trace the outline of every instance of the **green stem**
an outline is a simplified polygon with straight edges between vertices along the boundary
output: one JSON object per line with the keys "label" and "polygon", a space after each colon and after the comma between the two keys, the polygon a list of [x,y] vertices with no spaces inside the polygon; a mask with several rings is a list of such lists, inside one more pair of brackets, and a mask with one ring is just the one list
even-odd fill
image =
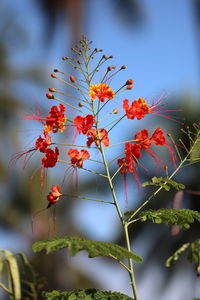
{"label": "green stem", "polygon": [[[138,297],[137,292],[135,279],[134,274],[132,259],[130,258],[128,258],[129,268],[130,270],[129,275],[131,280],[131,284],[133,291],[135,299],[136,300],[138,300]],[[128,227],[128,223],[124,222],[124,230],[126,241],[128,251],[131,251],[130,241],[129,236]]]}
{"label": "green stem", "polygon": [[[128,251],[131,251],[129,234],[128,231],[128,226],[127,222],[123,219],[123,216],[119,206],[112,181],[113,177],[111,178],[110,172],[109,169],[104,150],[104,146],[102,144],[102,138],[100,139],[99,137],[100,146],[99,144],[99,149],[101,153],[106,173],[106,177],[108,181],[109,186],[114,202],[113,204],[115,205],[117,212],[123,228],[125,234],[126,242],[127,247]],[[130,277],[132,290],[134,296],[134,300],[138,300],[138,299],[135,280],[134,276],[133,263],[131,258],[128,259],[129,268],[124,264],[122,262],[118,262],[128,271]],[[94,104],[92,101],[92,107],[93,113],[95,117],[96,123],[96,127],[97,133],[99,132],[98,123],[98,114],[100,110],[99,106],[96,114]],[[125,115],[121,117],[120,117],[109,130],[108,132],[117,125],[119,121],[123,119]],[[94,75],[94,73],[90,76],[91,80]],[[88,67],[87,65],[86,68]],[[115,173],[114,176],[116,175]]]}
{"label": "green stem", "polygon": [[101,200],[93,198],[91,198],[82,196],[67,194],[63,194],[62,196],[70,197],[71,198],[75,198],[87,200],[93,201],[100,202],[108,204],[115,204],[113,202],[105,201],[106,200]]}
{"label": "green stem", "polygon": [[[112,195],[117,212],[124,230],[126,242],[127,247],[128,251],[131,251],[129,234],[128,231],[128,225],[124,220],[119,206],[112,181],[109,170],[104,151],[101,141],[100,144],[100,149],[102,156],[106,172],[107,176],[107,178]],[[131,258],[129,258],[128,261],[129,267],[128,272],[130,277],[132,289],[134,297],[135,300],[138,300],[136,285],[135,280],[134,272],[133,267],[133,263]]]}
{"label": "green stem", "polygon": [[[139,206],[134,212],[128,220],[128,225],[129,225],[133,222],[130,222],[133,217],[139,213],[142,209],[144,207],[160,192],[163,188],[164,187],[159,187],[146,201],[142,203],[143,204]],[[169,180],[173,178],[176,174],[183,166],[185,162],[190,154],[190,152],[193,150],[191,149],[185,157],[180,163],[179,165],[174,172],[170,175],[168,179],[169,179]]]}

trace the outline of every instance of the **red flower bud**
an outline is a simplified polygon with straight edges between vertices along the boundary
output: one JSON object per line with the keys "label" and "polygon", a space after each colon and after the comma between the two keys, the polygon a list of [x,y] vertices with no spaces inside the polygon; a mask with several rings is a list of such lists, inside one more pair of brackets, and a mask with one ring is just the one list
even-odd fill
{"label": "red flower bud", "polygon": [[122,69],[126,69],[127,68],[124,64],[121,68]]}
{"label": "red flower bud", "polygon": [[56,78],[56,75],[53,73],[51,73],[51,77],[54,78]]}
{"label": "red flower bud", "polygon": [[102,57],[102,58],[107,59],[108,57],[104,54]]}
{"label": "red flower bud", "polygon": [[118,114],[118,109],[116,108],[113,109],[113,114]]}
{"label": "red flower bud", "polygon": [[81,64],[80,60],[77,60],[77,63],[80,64]]}
{"label": "red flower bud", "polygon": [[70,78],[71,82],[75,82],[76,80],[77,79],[73,76],[70,76]]}
{"label": "red flower bud", "polygon": [[112,66],[110,66],[107,68],[107,72],[111,71],[112,70]]}
{"label": "red flower bud", "polygon": [[130,84],[126,86],[126,90],[127,89],[131,90],[133,87],[134,86]]}
{"label": "red flower bud", "polygon": [[46,93],[46,97],[49,99],[54,99],[54,95],[51,93]]}
{"label": "red flower bud", "polygon": [[51,92],[55,92],[56,90],[54,88],[50,87],[49,90]]}
{"label": "red flower bud", "polygon": [[126,85],[132,85],[134,81],[133,79],[129,79],[126,81]]}

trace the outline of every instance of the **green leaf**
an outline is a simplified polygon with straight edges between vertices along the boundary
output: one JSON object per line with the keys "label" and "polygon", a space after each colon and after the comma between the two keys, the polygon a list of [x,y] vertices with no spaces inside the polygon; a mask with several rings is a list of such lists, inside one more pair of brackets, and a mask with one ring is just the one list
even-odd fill
{"label": "green leaf", "polygon": [[200,265],[200,239],[196,239],[195,241],[191,243],[190,248],[187,259],[192,263],[196,263],[194,264]]}
{"label": "green leaf", "polygon": [[99,300],[132,300],[134,299],[126,295],[116,292],[107,291],[103,291],[95,289],[88,289],[84,290],[77,290],[69,292],[51,291],[53,292],[43,292],[43,296],[44,296],[46,300],[66,300],[64,299],[73,300],[94,300],[92,299]]}
{"label": "green leaf", "polygon": [[196,131],[195,139],[193,140],[192,141],[190,156],[190,161],[192,161],[200,159],[200,126],[198,125],[195,127]]}
{"label": "green leaf", "polygon": [[106,256],[111,257],[117,260],[121,260],[126,258],[130,258],[138,262],[142,262],[142,258],[136,254],[132,252],[130,252],[124,248],[116,244],[97,241],[86,240],[82,238],[74,237],[60,237],[58,238],[46,239],[38,241],[33,244],[32,248],[34,252],[39,252],[42,250],[46,250],[47,254],[57,251],[64,248],[69,248],[69,254],[73,256],[77,254],[79,251],[86,250],[88,253],[88,257],[92,258],[98,256]]}
{"label": "green leaf", "polygon": [[2,252],[4,253],[8,267],[9,272],[8,273],[10,285],[10,290],[12,291],[13,297],[14,300],[20,300],[21,298],[21,288],[20,279],[20,275],[16,258],[15,257],[11,252],[7,250],[3,250]]}
{"label": "green leaf", "polygon": [[[192,210],[188,209],[167,209],[161,208],[163,209],[155,210],[145,210],[137,214],[137,220],[139,220],[143,222],[148,220],[154,223],[160,224],[161,223],[171,226],[174,225],[178,225],[180,228],[189,229],[191,224],[196,220],[200,223],[200,213],[197,211]],[[134,211],[129,211],[125,213],[125,217],[126,216],[130,218],[134,213]]]}
{"label": "green leaf", "polygon": [[185,185],[181,183],[176,182],[170,179],[159,177],[154,177],[150,180],[152,181],[147,181],[141,184],[141,186],[145,187],[146,186],[152,185],[154,186],[158,186],[163,188],[167,191],[171,190],[170,189],[170,186],[177,190],[180,190],[185,189]]}
{"label": "green leaf", "polygon": [[181,254],[189,248],[190,244],[191,243],[186,243],[184,244],[176,251],[174,253],[171,257],[168,258],[165,265],[167,266],[165,267],[170,267],[172,263],[173,262],[177,261],[179,258],[180,254]]}

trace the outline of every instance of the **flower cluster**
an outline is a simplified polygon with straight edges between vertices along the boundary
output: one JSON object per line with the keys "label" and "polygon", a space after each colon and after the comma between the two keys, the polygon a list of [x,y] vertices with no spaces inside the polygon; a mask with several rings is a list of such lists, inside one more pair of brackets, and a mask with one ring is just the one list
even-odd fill
{"label": "flower cluster", "polygon": [[[63,61],[67,61],[84,76],[80,79],[70,74],[66,74],[55,69],[51,77],[67,84],[68,88],[73,88],[80,94],[77,97],[73,95],[70,103],[66,102],[62,99],[57,98],[57,95],[66,95],[52,87],[46,95],[47,99],[51,99],[61,102],[59,106],[53,105],[47,115],[40,112],[34,115],[26,114],[26,119],[37,120],[43,125],[43,136],[40,135],[36,140],[34,148],[20,154],[17,158],[23,155],[27,156],[34,151],[40,151],[43,155],[41,162],[42,168],[53,168],[59,162],[65,163],[77,170],[81,168],[90,171],[84,166],[87,160],[98,161],[91,158],[92,154],[92,149],[96,149],[100,153],[102,158],[99,162],[105,164],[105,157],[104,152],[110,145],[110,132],[121,120],[126,118],[130,120],[140,120],[150,114],[166,116],[162,113],[169,112],[164,110],[160,98],[155,104],[147,104],[146,100],[140,97],[134,100],[124,99],[119,104],[119,94],[126,90],[132,90],[134,81],[133,79],[127,79],[124,84],[116,89],[110,86],[112,78],[122,70],[126,69],[126,66],[122,66],[119,70],[115,66],[109,65],[102,76],[101,80],[97,79],[96,74],[101,66],[106,62],[114,57],[104,54],[96,64],[91,63],[95,55],[102,51],[97,49],[91,50],[87,40],[83,40],[78,48],[75,49],[76,54],[80,55],[80,59],[63,57]],[[159,157],[152,149],[152,145],[168,147],[174,166],[176,161],[173,149],[167,140],[163,130],[159,126],[150,137],[149,130],[144,129],[136,133],[132,142],[122,142],[118,144],[124,144],[124,155],[113,160],[116,162],[116,166],[121,174],[133,173],[136,179],[139,183],[137,166],[141,165],[139,161],[142,156],[142,152],[145,151],[150,155],[157,166],[162,167],[163,165],[162,161]],[[53,138],[58,131],[63,134],[65,130],[69,126],[73,128],[75,132],[73,143],[57,143]],[[51,203],[56,203],[62,194],[58,185],[53,185],[51,193],[47,196],[47,200]],[[101,120],[113,116],[120,113],[123,115],[102,125]],[[110,111],[104,109],[108,103],[115,103],[116,99],[119,105]],[[81,135],[86,140],[81,145],[75,145],[74,140]],[[59,159],[60,148],[64,146],[64,159]],[[68,111],[66,117],[66,106],[69,106],[73,111]],[[58,76],[65,76],[64,80]],[[79,113],[74,116],[74,111]],[[71,115],[75,118],[70,119]]]}
{"label": "flower cluster", "polygon": [[157,155],[155,154],[151,148],[152,144],[159,146],[166,146],[170,152],[174,165],[176,165],[176,160],[175,155],[173,149],[170,145],[166,140],[164,133],[162,129],[158,127],[154,132],[150,138],[149,133],[147,129],[144,129],[139,132],[136,133],[134,139],[134,143],[130,143],[130,142],[125,143],[125,157],[118,159],[118,163],[120,170],[120,174],[129,173],[127,172],[134,174],[138,179],[137,174],[137,170],[138,160],[141,158],[142,154],[142,149],[146,151],[153,159],[156,165],[160,166],[164,166]]}

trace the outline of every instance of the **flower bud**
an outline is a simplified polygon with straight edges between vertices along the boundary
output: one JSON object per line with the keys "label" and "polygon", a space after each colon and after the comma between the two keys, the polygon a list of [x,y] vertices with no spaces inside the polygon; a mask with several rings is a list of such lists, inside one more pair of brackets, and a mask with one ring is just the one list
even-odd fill
{"label": "flower bud", "polygon": [[80,64],[81,64],[80,60],[77,60],[77,63]]}
{"label": "flower bud", "polygon": [[59,70],[57,69],[52,70],[55,72],[59,72]]}
{"label": "flower bud", "polygon": [[83,105],[82,101],[81,103],[80,101],[78,104],[79,107],[82,107]]}
{"label": "flower bud", "polygon": [[50,87],[49,90],[51,92],[55,92],[56,90],[54,88]]}
{"label": "flower bud", "polygon": [[56,75],[53,73],[51,73],[51,77],[54,78],[56,78]]}
{"label": "flower bud", "polygon": [[51,93],[46,93],[46,97],[49,99],[54,99],[54,95]]}
{"label": "flower bud", "polygon": [[62,60],[68,60],[70,58],[68,57],[62,57]]}
{"label": "flower bud", "polygon": [[116,69],[116,66],[112,66],[112,69]]}
{"label": "flower bud", "polygon": [[104,54],[102,57],[102,58],[107,59],[109,58]]}
{"label": "flower bud", "polygon": [[126,86],[126,89],[130,90],[134,87],[132,86],[134,85],[130,84]]}
{"label": "flower bud", "polygon": [[113,114],[118,114],[118,109],[116,108],[113,109]]}
{"label": "flower bud", "polygon": [[112,59],[113,57],[113,55],[110,55],[109,58]]}
{"label": "flower bud", "polygon": [[112,70],[112,66],[110,66],[107,68],[107,72],[111,71]]}
{"label": "flower bud", "polygon": [[124,64],[121,68],[122,69],[126,69],[127,68]]}
{"label": "flower bud", "polygon": [[134,81],[133,79],[129,79],[126,81],[126,85],[132,85]]}
{"label": "flower bud", "polygon": [[77,79],[73,76],[70,76],[70,78],[71,82],[75,82],[76,80]]}

